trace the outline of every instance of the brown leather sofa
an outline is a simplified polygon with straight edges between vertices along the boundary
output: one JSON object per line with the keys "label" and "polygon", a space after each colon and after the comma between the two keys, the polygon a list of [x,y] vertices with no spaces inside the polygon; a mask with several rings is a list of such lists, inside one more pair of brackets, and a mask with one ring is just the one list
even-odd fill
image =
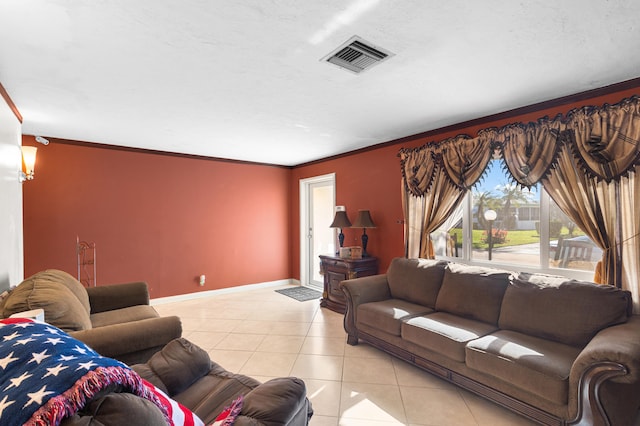
{"label": "brown leather sofa", "polygon": [[[313,413],[310,402],[307,398],[305,383],[300,379],[292,377],[276,378],[262,384],[250,377],[229,372],[209,359],[207,352],[181,337],[172,341],[161,351],[152,356],[147,363],[131,366],[140,376],[192,411],[206,424],[212,424],[216,417],[240,395],[244,397],[241,411],[233,424],[237,426],[303,426],[307,425]],[[128,393],[107,392],[88,402],[85,408],[62,422],[62,426],[102,425],[106,426],[127,424],[162,425],[166,423],[158,407],[144,399]]]}
{"label": "brown leather sofa", "polygon": [[71,275],[63,271],[52,269],[36,273],[11,290],[0,302],[0,315],[4,318],[21,312],[39,309],[44,311],[45,321],[67,332],[72,336],[86,343],[103,356],[117,359],[127,364],[146,362],[155,353],[161,349],[170,341],[181,336],[182,328],[180,319],[176,316],[160,317],[155,309],[149,305],[149,296],[147,284],[143,282],[110,285],[86,288]]}
{"label": "brown leather sofa", "polygon": [[629,293],[613,287],[540,274],[517,273],[432,260],[395,258],[385,274],[344,281],[340,284],[348,302],[344,322],[349,344],[356,345],[360,339],[449,381],[494,401],[542,424],[559,425],[573,424],[626,426],[634,423],[640,404],[640,316],[631,314],[631,298]]}

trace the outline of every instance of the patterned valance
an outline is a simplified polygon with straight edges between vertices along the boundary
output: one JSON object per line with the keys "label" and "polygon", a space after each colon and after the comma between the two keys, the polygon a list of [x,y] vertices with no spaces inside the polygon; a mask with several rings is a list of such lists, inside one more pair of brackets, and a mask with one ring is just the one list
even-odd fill
{"label": "patterned valance", "polygon": [[484,133],[475,138],[463,135],[448,139],[438,144],[428,145],[422,148],[406,149],[401,149],[399,154],[401,161],[402,170],[407,190],[415,196],[420,196],[428,192],[433,183],[435,171],[442,171],[453,185],[464,190],[470,189],[482,175],[492,155],[491,139]]}
{"label": "patterned valance", "polygon": [[563,145],[567,145],[586,175],[609,182],[625,176],[640,163],[640,97],[635,96],[615,104],[598,107],[584,107],[570,111],[565,117],[559,115],[553,119],[543,118],[534,123],[515,123],[497,129],[493,128],[480,131],[477,137],[462,135],[436,143],[432,142],[418,148],[400,149],[399,154],[406,191],[415,196],[421,196],[427,193],[433,182],[435,172],[439,169],[445,172],[449,180],[460,189],[467,190],[480,178],[493,154],[494,149],[498,149],[503,158],[508,172],[515,182],[525,187],[534,186],[556,166],[558,155]]}
{"label": "patterned valance", "polygon": [[567,125],[568,134],[573,152],[586,173],[609,182],[627,174],[631,168],[640,163],[640,98],[635,97],[630,99],[626,99],[615,105],[605,105],[600,108],[589,107],[573,110],[568,114]]}

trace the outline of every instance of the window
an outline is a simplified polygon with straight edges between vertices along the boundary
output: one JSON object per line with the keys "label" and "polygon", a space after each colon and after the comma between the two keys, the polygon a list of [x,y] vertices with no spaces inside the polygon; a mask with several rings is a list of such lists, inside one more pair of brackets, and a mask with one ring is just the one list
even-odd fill
{"label": "window", "polygon": [[597,261],[601,259],[602,252],[558,207],[539,184],[529,189],[516,185],[502,169],[502,160],[496,159],[490,162],[489,170],[467,195],[457,210],[447,222],[431,235],[437,257],[453,258],[470,263],[487,264],[508,269],[539,271],[582,279],[592,280]]}

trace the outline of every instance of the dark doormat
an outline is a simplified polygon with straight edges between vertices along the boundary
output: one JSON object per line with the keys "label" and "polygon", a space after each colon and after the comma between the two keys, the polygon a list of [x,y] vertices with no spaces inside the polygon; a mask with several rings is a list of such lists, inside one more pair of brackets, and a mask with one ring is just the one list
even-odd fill
{"label": "dark doormat", "polygon": [[275,291],[279,293],[292,298],[299,301],[306,301],[311,300],[318,299],[322,296],[322,292],[303,286],[294,287],[276,290]]}

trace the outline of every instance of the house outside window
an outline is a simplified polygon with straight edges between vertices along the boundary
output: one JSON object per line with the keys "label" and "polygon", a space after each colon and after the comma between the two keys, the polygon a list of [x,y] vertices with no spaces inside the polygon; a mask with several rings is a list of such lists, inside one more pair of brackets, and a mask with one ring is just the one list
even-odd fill
{"label": "house outside window", "polygon": [[[485,175],[466,196],[456,211],[443,226],[431,234],[436,256],[463,262],[515,270],[527,270],[565,276],[592,281],[597,262],[602,258],[602,252],[558,207],[539,184],[531,188],[524,188],[512,183],[503,170],[500,159],[494,159]],[[489,221],[484,217],[488,209],[495,212],[495,220]]]}

